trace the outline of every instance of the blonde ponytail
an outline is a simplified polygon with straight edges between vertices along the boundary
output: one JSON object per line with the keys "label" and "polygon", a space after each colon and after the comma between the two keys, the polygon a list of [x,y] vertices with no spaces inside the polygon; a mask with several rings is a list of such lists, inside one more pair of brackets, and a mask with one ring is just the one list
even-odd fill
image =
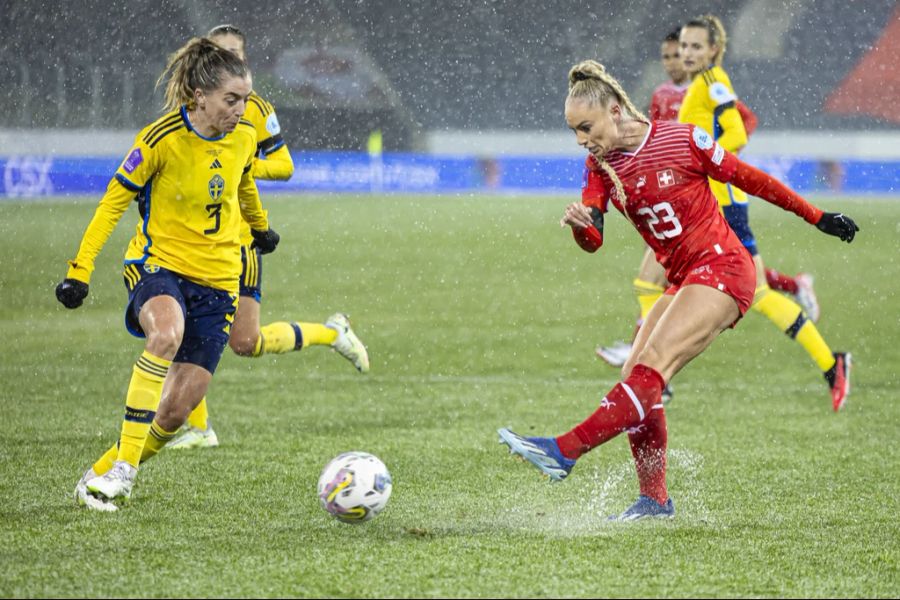
{"label": "blonde ponytail", "polygon": [[249,69],[245,62],[232,53],[219,46],[207,38],[192,38],[181,48],[170,56],[166,67],[157,82],[156,87],[165,84],[165,111],[175,110],[182,105],[186,105],[189,111],[195,109],[194,93],[197,88],[209,93],[221,85],[227,75],[242,77],[249,77]]}
{"label": "blonde ponytail", "polygon": [[[649,119],[636,108],[617,80],[607,73],[605,67],[599,62],[592,60],[585,60],[573,66],[570,70],[568,75],[569,89],[568,98],[587,100],[590,104],[594,104],[606,107],[613,98],[618,101],[632,119],[649,123]],[[627,199],[622,182],[610,164],[604,159],[598,159],[600,167],[607,173],[614,185],[619,199],[623,206],[627,203]]]}

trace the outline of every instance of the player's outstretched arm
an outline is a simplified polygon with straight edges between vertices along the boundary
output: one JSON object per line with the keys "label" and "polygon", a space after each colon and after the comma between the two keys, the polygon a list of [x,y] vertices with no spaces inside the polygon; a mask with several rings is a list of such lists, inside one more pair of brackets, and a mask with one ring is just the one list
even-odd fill
{"label": "player's outstretched arm", "polygon": [[734,174],[730,182],[745,191],[796,214],[825,233],[839,237],[842,241],[851,242],[859,228],[852,219],[840,213],[826,213],[806,201],[798,194],[773,177],[758,169],[738,159]]}
{"label": "player's outstretched arm", "polygon": [[593,253],[603,245],[603,215],[598,207],[589,207],[580,202],[569,204],[560,223],[560,227],[571,226],[574,239],[583,250]]}
{"label": "player's outstretched arm", "polygon": [[822,217],[816,224],[817,228],[825,233],[838,237],[843,241],[852,242],[859,228],[853,220],[842,213],[832,213],[824,212]]}

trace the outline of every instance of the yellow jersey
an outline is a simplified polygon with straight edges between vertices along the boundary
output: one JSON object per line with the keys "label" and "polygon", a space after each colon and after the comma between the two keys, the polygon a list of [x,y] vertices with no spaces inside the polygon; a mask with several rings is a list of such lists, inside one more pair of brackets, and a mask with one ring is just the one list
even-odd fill
{"label": "yellow jersey", "polygon": [[137,200],[141,218],[125,255],[125,263],[155,265],[168,269],[198,284],[237,294],[242,267],[239,236],[242,217],[253,229],[265,230],[269,227],[251,171],[257,147],[256,131],[251,123],[242,119],[233,132],[212,138],[202,136],[191,126],[186,107],[167,114],[142,130],[112,179],[82,240],[77,257],[71,262],[67,277],[89,283],[95,259],[122,215],[132,201]]}
{"label": "yellow jersey", "polygon": [[[243,118],[251,123],[257,132],[257,145],[256,156],[253,162],[252,174],[254,178],[268,180],[289,180],[293,173],[294,167],[290,153],[281,134],[281,129],[273,105],[254,92],[249,97],[246,111]],[[245,221],[241,225],[241,245],[249,245],[252,241],[250,227]]]}
{"label": "yellow jersey", "polygon": [[[713,66],[695,75],[679,108],[678,122],[693,124],[712,134],[714,139],[726,150],[736,154],[746,145],[748,138],[741,116],[736,107],[737,97],[728,76],[720,66]],[[724,206],[734,203],[747,203],[747,194],[735,187],[710,179],[710,186],[720,205]]]}

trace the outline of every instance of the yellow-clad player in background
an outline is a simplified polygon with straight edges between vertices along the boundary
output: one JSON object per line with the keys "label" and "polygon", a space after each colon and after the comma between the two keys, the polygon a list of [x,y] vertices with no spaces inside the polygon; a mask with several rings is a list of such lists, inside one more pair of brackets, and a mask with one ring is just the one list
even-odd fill
{"label": "yellow-clad player in background", "polygon": [[75,259],[70,261],[66,279],[56,287],[56,296],[68,308],[77,308],[87,295],[95,260],[126,209],[136,198],[141,219],[125,254],[124,278],[129,297],[125,315],[126,326],[133,335],[146,338],[145,349],[133,367],[119,440],[82,477],[76,487],[76,503],[100,511],[116,511],[115,499],[129,499],[140,463],[155,455],[173,436],[205,394],[226,345],[238,301],[241,254],[239,236],[242,220],[249,224],[256,249],[270,253],[278,243],[278,235],[270,229],[251,171],[258,142],[254,125],[242,119],[253,86],[246,62],[206,38],[195,38],[171,56],[159,82],[166,80],[166,115],[144,128],[114,175],[84,235]]}
{"label": "yellow-clad player in background", "polygon": [[[241,236],[243,271],[241,278],[240,301],[233,325],[229,345],[237,355],[251,357],[293,351],[313,345],[330,346],[347,359],[363,374],[369,371],[369,361],[365,347],[352,330],[347,316],[341,313],[333,314],[324,324],[305,322],[276,322],[260,327],[260,314],[262,261],[258,253],[250,248],[252,240],[248,224],[243,222]],[[252,123],[258,134],[258,149],[251,174],[257,179],[288,180],[293,173],[294,167],[290,153],[281,134],[280,126],[272,105],[253,91],[250,96],[244,119]],[[167,447],[174,449],[213,447],[218,445],[218,438],[209,422],[207,403],[205,397],[190,417],[185,428]],[[219,25],[208,32],[207,37],[245,60],[245,35],[236,26]]]}
{"label": "yellow-clad player in background", "polygon": [[[682,28],[680,37],[681,53],[684,66],[693,78],[680,108],[678,121],[696,125],[713,134],[714,140],[727,151],[738,153],[746,144],[748,139],[740,113],[735,106],[737,98],[728,76],[721,65],[727,42],[726,32],[719,19],[710,14],[690,21]],[[850,353],[832,352],[813,323],[796,302],[770,289],[766,282],[766,272],[748,221],[748,199],[746,193],[732,185],[710,180],[710,186],[729,224],[753,257],[757,270],[757,287],[753,308],[764,315],[791,338],[800,343],[822,371],[831,391],[833,408],[836,412],[842,407],[848,394],[851,357]]]}

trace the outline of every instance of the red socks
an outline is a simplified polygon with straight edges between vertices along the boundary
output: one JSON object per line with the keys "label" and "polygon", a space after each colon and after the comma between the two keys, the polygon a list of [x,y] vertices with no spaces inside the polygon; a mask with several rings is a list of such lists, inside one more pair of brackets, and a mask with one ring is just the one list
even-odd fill
{"label": "red socks", "polygon": [[784,292],[791,294],[796,294],[798,290],[795,279],[777,271],[777,270],[766,268],[765,272],[767,283],[773,290]]}
{"label": "red socks", "polygon": [[588,451],[616,436],[627,428],[636,426],[646,419],[654,405],[661,404],[661,393],[665,384],[660,374],[647,366],[639,364],[635,366],[627,379],[617,384],[604,398],[599,408],[583,422],[567,433],[559,436],[556,440],[563,455],[571,459],[577,458]]}
{"label": "red socks", "polygon": [[628,428],[628,435],[631,448],[634,459],[640,487],[640,494],[652,498],[662,505],[669,499],[666,484],[666,467],[667,429],[665,413],[664,409],[660,406],[651,410],[644,421],[632,428]]}

